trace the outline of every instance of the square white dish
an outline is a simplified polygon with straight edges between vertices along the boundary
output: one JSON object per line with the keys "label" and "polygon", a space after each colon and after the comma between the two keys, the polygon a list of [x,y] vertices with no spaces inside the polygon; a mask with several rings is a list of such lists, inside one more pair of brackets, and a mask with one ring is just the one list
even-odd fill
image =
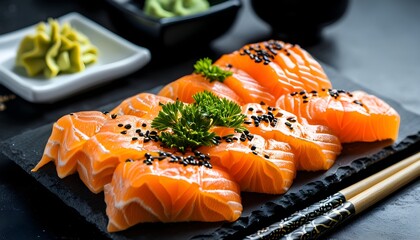
{"label": "square white dish", "polygon": [[98,59],[96,63],[87,66],[85,70],[79,73],[67,74],[60,74],[54,78],[48,79],[42,76],[28,77],[24,69],[15,66],[15,61],[16,53],[20,43],[24,36],[35,33],[35,25],[13,32],[5,34],[0,36],[0,83],[27,101],[38,103],[51,103],[67,97],[79,92],[132,73],[146,65],[151,60],[151,54],[148,49],[131,43],[78,13],[72,12],[56,19],[60,24],[67,22],[74,28],[88,37],[92,44],[98,48]]}

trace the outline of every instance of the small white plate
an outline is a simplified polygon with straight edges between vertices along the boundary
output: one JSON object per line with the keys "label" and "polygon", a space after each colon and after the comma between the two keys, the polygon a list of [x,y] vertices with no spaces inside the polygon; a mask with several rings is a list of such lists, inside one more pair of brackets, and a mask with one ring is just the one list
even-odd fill
{"label": "small white plate", "polygon": [[67,74],[61,74],[51,79],[47,79],[42,76],[32,77],[28,77],[24,69],[15,66],[15,59],[18,46],[25,35],[35,33],[35,26],[31,26],[11,33],[5,34],[0,36],[0,83],[27,101],[41,103],[51,103],[69,96],[78,92],[109,81],[136,71],[148,63],[151,59],[151,55],[149,50],[131,43],[92,21],[77,13],[70,13],[57,19],[61,23],[68,22],[74,28],[88,37],[93,45],[98,48],[98,59],[96,63],[87,66],[85,70],[79,73]]}

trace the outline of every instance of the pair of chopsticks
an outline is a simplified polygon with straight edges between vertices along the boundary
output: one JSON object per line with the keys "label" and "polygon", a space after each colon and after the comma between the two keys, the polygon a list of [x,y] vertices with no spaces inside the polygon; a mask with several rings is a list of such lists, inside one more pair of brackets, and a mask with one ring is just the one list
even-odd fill
{"label": "pair of chopsticks", "polygon": [[375,203],[384,198],[398,189],[420,176],[420,152],[411,156],[390,166],[389,167],[334,194],[304,209],[297,211],[290,216],[255,233],[244,238],[250,240],[261,239],[313,239],[317,238],[331,229],[347,220],[351,217],[363,211]]}

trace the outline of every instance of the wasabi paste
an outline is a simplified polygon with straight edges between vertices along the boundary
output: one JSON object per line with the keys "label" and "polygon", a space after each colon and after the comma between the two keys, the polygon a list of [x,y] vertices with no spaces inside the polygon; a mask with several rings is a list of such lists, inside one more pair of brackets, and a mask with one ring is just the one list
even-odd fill
{"label": "wasabi paste", "polygon": [[16,61],[16,65],[24,67],[29,77],[31,77],[42,74],[47,78],[51,78],[56,76],[60,73],[73,73],[83,71],[86,67],[86,65],[91,64],[97,61],[98,50],[95,46],[91,44],[89,40],[86,36],[72,28],[69,23],[64,23],[61,27],[55,19],[48,19],[49,28],[43,21],[36,26],[35,34],[25,36],[20,43],[17,53]]}
{"label": "wasabi paste", "polygon": [[210,6],[208,0],[146,0],[145,3],[144,12],[148,15],[158,18],[165,18],[178,16],[182,16],[194,14],[207,10]]}

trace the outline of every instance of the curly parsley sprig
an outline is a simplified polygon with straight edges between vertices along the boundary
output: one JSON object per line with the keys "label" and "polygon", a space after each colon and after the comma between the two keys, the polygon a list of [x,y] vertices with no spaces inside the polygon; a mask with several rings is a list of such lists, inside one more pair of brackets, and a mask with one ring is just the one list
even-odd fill
{"label": "curly parsley sprig", "polygon": [[242,114],[242,110],[240,106],[232,101],[225,98],[221,98],[212,93],[208,91],[200,92],[192,96],[195,101],[194,105],[201,109],[202,114],[209,118],[213,120],[213,126],[221,126],[233,128],[238,132],[242,132],[247,129],[243,125],[245,115]]}
{"label": "curly parsley sprig", "polygon": [[225,79],[233,74],[232,72],[224,70],[217,66],[213,65],[212,64],[212,60],[209,58],[205,58],[198,60],[194,65],[194,73],[197,73],[202,75],[211,82],[216,81],[223,82]]}
{"label": "curly parsley sprig", "polygon": [[195,102],[191,104],[188,104],[178,101],[171,103],[163,104],[162,108],[157,117],[152,120],[152,127],[160,131],[160,139],[167,147],[176,148],[180,151],[184,152],[189,149],[195,149],[201,146],[210,146],[217,143],[216,134],[210,131],[213,126],[221,126],[234,128],[237,132],[242,132],[247,129],[243,125],[245,115],[241,113],[241,107],[234,102],[223,98],[220,98],[208,91],[193,95]]}

